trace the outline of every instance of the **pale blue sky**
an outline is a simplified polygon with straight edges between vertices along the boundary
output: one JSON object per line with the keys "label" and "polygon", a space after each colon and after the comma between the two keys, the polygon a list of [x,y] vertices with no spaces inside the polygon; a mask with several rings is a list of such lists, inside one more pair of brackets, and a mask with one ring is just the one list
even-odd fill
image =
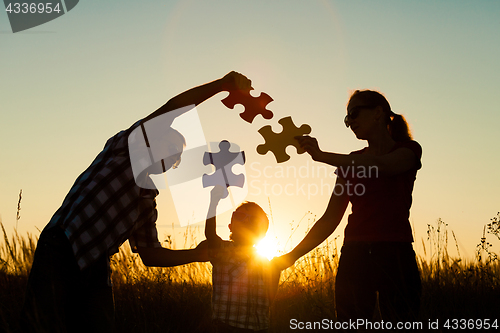
{"label": "pale blue sky", "polygon": [[[248,163],[258,162],[260,166],[276,166],[273,155],[256,155],[255,147],[264,141],[256,131],[269,122],[279,132],[278,119],[290,115],[297,124],[309,123],[324,150],[346,153],[364,146],[342,123],[349,91],[366,88],[377,89],[386,95],[394,111],[406,115],[417,141],[423,146],[423,168],[417,175],[411,219],[415,228],[418,250],[427,227],[441,217],[457,235],[463,255],[472,256],[482,233],[482,227],[500,210],[498,138],[500,74],[500,1],[146,1],[106,1],[86,0],[58,19],[22,33],[12,34],[5,11],[0,12],[0,90],[2,130],[0,134],[0,216],[8,231],[14,227],[18,192],[23,189],[22,218],[18,229],[37,233],[36,228],[43,228],[62,201],[76,177],[86,168],[112,135],[153,111],[174,95],[196,85],[219,78],[231,70],[242,72],[252,80],[256,92],[264,91],[275,99],[268,107],[276,114],[273,120],[256,119],[252,125],[240,121],[236,111],[226,109],[220,102],[225,94],[220,94],[198,107],[207,141],[229,140],[238,143],[247,153]],[[302,196],[270,195],[274,220],[279,227],[278,237],[288,238],[291,220],[298,221],[308,210],[320,217],[327,204],[328,195],[316,195],[309,200]],[[167,192],[158,197],[161,226],[176,223]],[[283,166],[314,165],[306,156],[297,156],[289,147],[292,159]],[[257,201],[268,211],[268,197],[249,194],[248,200]],[[283,186],[296,179],[267,179]],[[344,234],[342,224],[334,235]],[[250,182],[254,173],[247,164]],[[301,180],[319,184],[320,179]]]}

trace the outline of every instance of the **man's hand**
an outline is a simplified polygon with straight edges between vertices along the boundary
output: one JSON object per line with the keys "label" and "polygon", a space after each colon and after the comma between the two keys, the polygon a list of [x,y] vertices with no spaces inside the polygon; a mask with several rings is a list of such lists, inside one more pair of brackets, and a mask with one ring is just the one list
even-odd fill
{"label": "man's hand", "polygon": [[237,72],[233,71],[224,76],[221,80],[222,82],[222,90],[224,91],[243,90],[252,90],[251,84],[251,80],[250,80],[245,76]]}

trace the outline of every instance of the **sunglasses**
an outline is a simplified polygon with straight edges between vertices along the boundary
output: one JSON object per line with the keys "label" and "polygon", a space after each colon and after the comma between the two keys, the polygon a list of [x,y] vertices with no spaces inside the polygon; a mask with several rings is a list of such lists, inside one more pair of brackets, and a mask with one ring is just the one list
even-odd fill
{"label": "sunglasses", "polygon": [[350,121],[356,119],[359,115],[360,111],[363,109],[369,109],[374,108],[378,105],[360,105],[362,106],[357,106],[351,109],[345,117],[344,120],[346,127],[349,127],[350,125]]}

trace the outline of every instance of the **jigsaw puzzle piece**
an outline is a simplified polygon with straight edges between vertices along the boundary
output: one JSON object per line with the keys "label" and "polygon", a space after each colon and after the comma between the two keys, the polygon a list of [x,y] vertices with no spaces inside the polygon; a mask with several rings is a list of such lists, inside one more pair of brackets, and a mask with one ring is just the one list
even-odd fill
{"label": "jigsaw puzzle piece", "polygon": [[236,164],[244,165],[245,161],[245,156],[244,152],[229,152],[230,144],[228,141],[224,140],[219,143],[220,152],[215,153],[205,152],[203,159],[203,163],[206,165],[212,164],[217,170],[211,175],[204,174],[202,178],[203,187],[220,185],[225,188],[225,192],[223,198],[226,198],[229,194],[227,190],[228,186],[235,186],[243,188],[245,180],[244,174],[235,175],[231,168]]}
{"label": "jigsaw puzzle piece", "polygon": [[202,181],[203,187],[216,186],[220,185],[224,187],[224,192],[221,198],[226,198],[229,194],[227,188],[230,186],[235,186],[243,188],[244,184],[244,175],[228,175],[224,176],[222,169],[218,169],[214,173],[210,175],[204,174],[202,177]]}
{"label": "jigsaw puzzle piece", "polygon": [[305,123],[301,127],[296,127],[292,120],[291,116],[280,119],[278,122],[283,128],[282,132],[278,133],[273,132],[271,126],[269,125],[263,127],[258,131],[264,138],[266,142],[264,144],[257,146],[257,152],[262,155],[264,155],[271,150],[275,156],[278,164],[284,162],[290,159],[290,157],[285,150],[289,145],[295,146],[299,155],[306,151],[302,148],[301,148],[298,142],[294,137],[311,133],[311,127]]}
{"label": "jigsaw puzzle piece", "polygon": [[242,104],[245,108],[245,112],[240,113],[240,117],[246,121],[252,123],[255,117],[260,114],[266,119],[270,119],[273,117],[273,113],[265,108],[269,103],[274,100],[266,93],[262,92],[259,97],[253,97],[250,93],[250,89],[247,90],[237,90],[231,91],[229,95],[221,101],[227,108],[233,109],[235,104]]}

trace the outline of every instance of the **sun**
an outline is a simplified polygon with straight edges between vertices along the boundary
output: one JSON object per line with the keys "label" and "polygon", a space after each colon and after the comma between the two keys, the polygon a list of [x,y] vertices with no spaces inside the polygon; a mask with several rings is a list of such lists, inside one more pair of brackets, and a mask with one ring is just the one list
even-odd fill
{"label": "sun", "polygon": [[258,254],[270,260],[276,256],[277,256],[278,252],[278,248],[276,239],[274,239],[268,234],[255,246]]}

